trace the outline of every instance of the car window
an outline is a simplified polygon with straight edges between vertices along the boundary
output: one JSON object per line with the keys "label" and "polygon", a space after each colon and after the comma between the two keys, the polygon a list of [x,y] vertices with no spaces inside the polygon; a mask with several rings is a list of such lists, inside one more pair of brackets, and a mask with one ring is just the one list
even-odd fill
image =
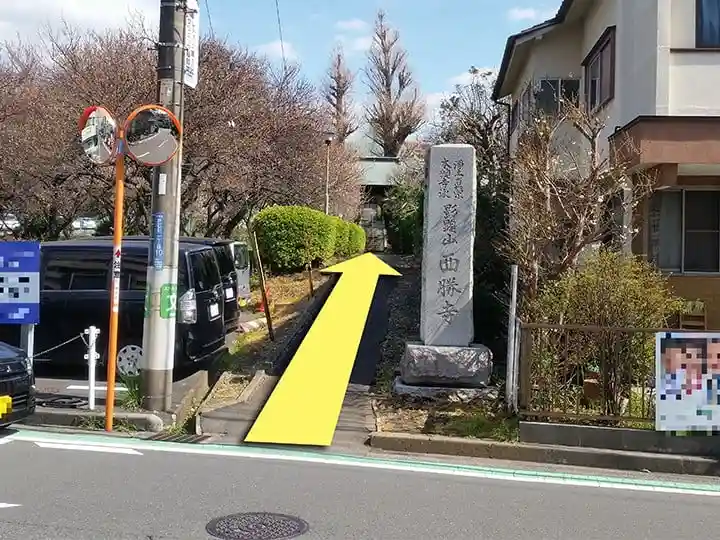
{"label": "car window", "polygon": [[121,264],[121,288],[125,290],[141,291],[145,291],[147,287],[147,254],[143,254],[134,252],[136,253],[123,253]]}
{"label": "car window", "polygon": [[189,289],[188,280],[188,275],[186,257],[185,252],[180,251],[178,259],[178,297],[185,293]]}
{"label": "car window", "polygon": [[219,271],[216,259],[212,250],[190,252],[189,259],[193,274],[195,289],[199,292],[209,291],[221,282]]}
{"label": "car window", "polygon": [[111,260],[111,249],[107,253],[91,251],[78,251],[46,252],[43,256],[43,289],[52,291],[65,290],[106,290],[108,283],[108,272]]}
{"label": "car window", "polygon": [[248,268],[249,264],[249,254],[247,246],[243,244],[235,244],[234,258],[235,268],[240,269],[244,269]]}
{"label": "car window", "polygon": [[215,253],[221,275],[226,276],[234,272],[235,268],[232,254],[232,250],[229,244],[214,246]]}

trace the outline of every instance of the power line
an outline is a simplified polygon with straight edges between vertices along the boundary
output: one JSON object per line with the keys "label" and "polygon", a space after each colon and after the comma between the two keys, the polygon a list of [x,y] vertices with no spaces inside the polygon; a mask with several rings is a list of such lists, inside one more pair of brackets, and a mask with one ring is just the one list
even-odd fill
{"label": "power line", "polygon": [[205,9],[207,13],[207,16],[210,33],[211,36],[214,36],[214,32],[209,4],[209,0],[205,0]]}
{"label": "power line", "polygon": [[283,67],[283,71],[286,72],[287,70],[286,57],[285,52],[283,35],[281,17],[280,13],[279,0],[275,0],[276,13],[280,44],[281,50],[281,54]]}

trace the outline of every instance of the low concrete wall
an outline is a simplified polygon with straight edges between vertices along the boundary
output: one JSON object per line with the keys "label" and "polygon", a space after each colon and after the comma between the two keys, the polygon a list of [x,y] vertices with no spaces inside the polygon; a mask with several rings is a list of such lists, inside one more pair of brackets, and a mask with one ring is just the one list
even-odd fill
{"label": "low concrete wall", "polygon": [[519,440],[524,443],[530,443],[640,452],[708,457],[720,457],[720,438],[707,436],[675,436],[668,433],[637,429],[530,422],[519,422]]}

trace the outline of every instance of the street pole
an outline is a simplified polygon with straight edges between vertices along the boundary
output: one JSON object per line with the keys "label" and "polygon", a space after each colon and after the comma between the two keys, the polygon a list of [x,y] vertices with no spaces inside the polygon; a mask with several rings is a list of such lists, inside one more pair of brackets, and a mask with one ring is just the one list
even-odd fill
{"label": "street pole", "polygon": [[[141,372],[141,391],[143,398],[143,408],[147,410],[170,410],[172,403],[172,378],[174,365],[176,310],[168,310],[161,315],[161,296],[174,296],[171,302],[177,303],[178,222],[178,205],[180,186],[180,169],[178,161],[182,157],[176,154],[173,159],[154,170],[152,196],[152,244],[149,251],[147,277],[149,299],[143,331],[143,366]],[[158,103],[172,111],[179,118],[183,117],[179,98],[182,84],[183,46],[185,19],[185,0],[161,0],[158,48]]]}
{"label": "street pole", "polygon": [[329,137],[325,139],[326,149],[325,186],[325,214],[329,215],[330,198],[329,193],[330,169],[330,147],[333,139]]}
{"label": "street pole", "polygon": [[113,431],[115,395],[116,369],[118,341],[119,307],[121,267],[121,250],[124,225],[124,191],[125,169],[125,143],[123,130],[119,128],[117,136],[119,140],[115,166],[115,200],[113,230],[113,255],[110,314],[109,322],[106,388],[105,430],[109,432]]}

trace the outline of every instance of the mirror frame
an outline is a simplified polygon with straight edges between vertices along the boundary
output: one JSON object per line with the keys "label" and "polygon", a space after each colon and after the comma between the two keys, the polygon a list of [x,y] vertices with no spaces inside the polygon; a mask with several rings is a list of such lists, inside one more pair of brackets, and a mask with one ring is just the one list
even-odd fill
{"label": "mirror frame", "polygon": [[150,167],[155,167],[160,166],[172,160],[179,151],[180,141],[182,138],[182,126],[174,113],[162,105],[151,104],[141,106],[133,110],[128,116],[123,127],[123,134],[128,133],[132,121],[142,112],[149,110],[159,110],[168,114],[168,116],[177,130],[179,139],[178,142],[178,147],[167,160],[157,163],[144,163],[138,160],[132,152],[123,135],[124,149],[125,153],[138,163]]}
{"label": "mirror frame", "polygon": [[104,110],[115,123],[116,129],[114,144],[111,150],[110,157],[106,162],[100,163],[94,163],[83,151],[83,155],[89,159],[92,164],[99,166],[107,166],[112,165],[117,157],[120,141],[122,128],[113,113],[107,107],[100,105],[92,105],[94,106],[89,106],[84,109],[78,123],[79,132],[82,133],[82,131],[86,126],[91,114],[99,110]]}

